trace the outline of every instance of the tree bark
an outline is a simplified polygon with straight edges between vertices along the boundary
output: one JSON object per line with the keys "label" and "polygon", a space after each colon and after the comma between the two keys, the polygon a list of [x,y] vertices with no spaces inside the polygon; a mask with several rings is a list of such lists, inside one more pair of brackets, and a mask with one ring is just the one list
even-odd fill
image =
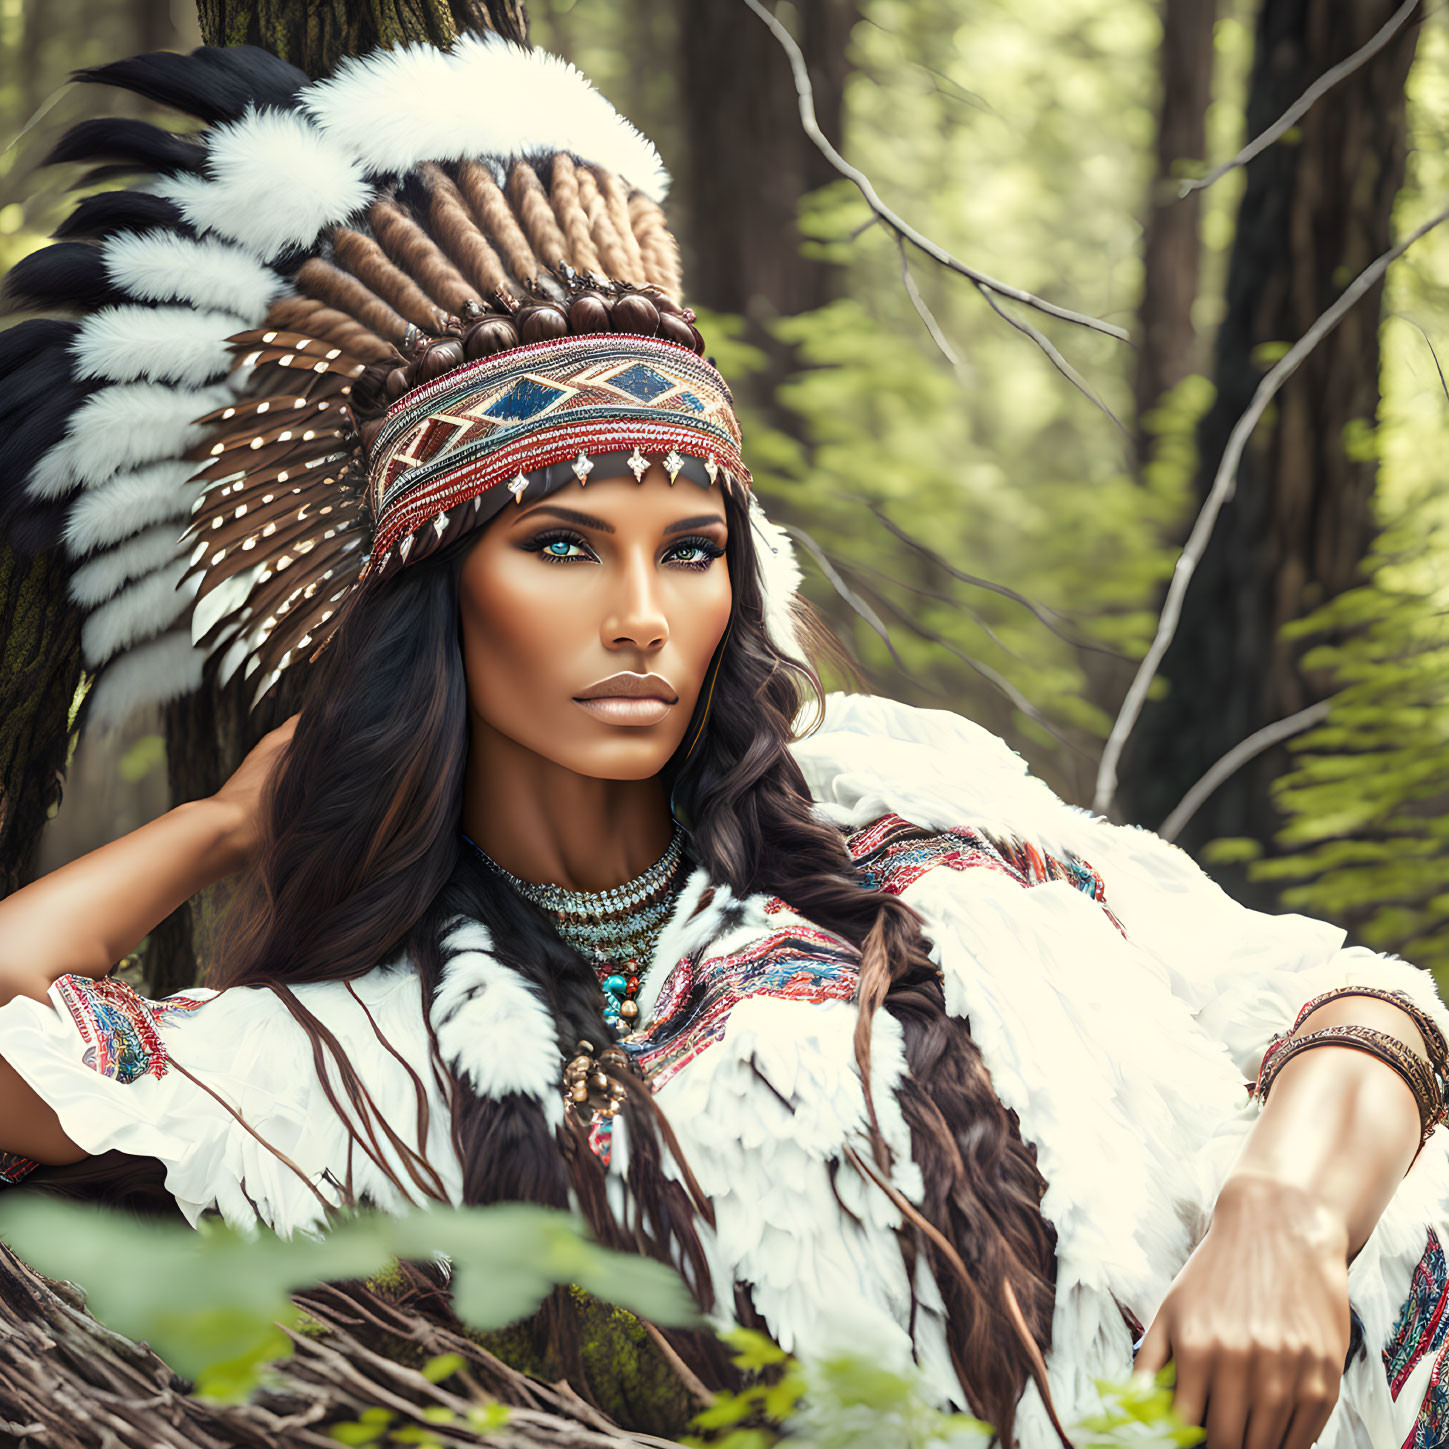
{"label": "tree bark", "polygon": [[[1326,684],[1301,668],[1301,648],[1282,641],[1281,629],[1354,583],[1375,528],[1371,508],[1377,468],[1367,450],[1348,447],[1345,431],[1374,425],[1378,403],[1380,287],[1360,302],[1287,385],[1244,456],[1234,499],[1224,510],[1187,598],[1179,632],[1163,666],[1170,693],[1146,712],[1125,776],[1124,802],[1132,818],[1156,825],[1212,763],[1250,733],[1323,697]],[[1405,85],[1418,37],[1412,22],[1369,62],[1309,111],[1299,134],[1268,149],[1249,166],[1229,268],[1226,316],[1217,338],[1214,371],[1217,396],[1199,431],[1198,496],[1204,496],[1233,425],[1282,346],[1298,339],[1359,271],[1391,244],[1391,212],[1403,178],[1407,143]],[[1391,0],[1264,0],[1258,21],[1247,118],[1249,136],[1264,130],[1320,74],[1362,45],[1398,8]],[[1285,757],[1282,749],[1261,755],[1214,793],[1181,838],[1190,849],[1218,837],[1247,837],[1269,850],[1278,822],[1269,791]],[[1255,895],[1248,883],[1224,873],[1238,891]]]}
{"label": "tree bark", "polygon": [[8,548],[0,548],[0,616],[6,623],[0,646],[0,896],[7,895],[32,877],[43,825],[60,800],[71,735],[69,716],[81,675],[79,615],[67,596],[65,564],[58,549],[25,561]]}
{"label": "tree bark", "polygon": [[205,42],[214,45],[259,45],[296,65],[314,79],[330,73],[342,57],[420,41],[446,48],[463,32],[494,31],[521,44],[527,44],[527,18],[525,0],[370,0],[366,5],[353,0],[198,0],[198,13]]}
{"label": "tree bark", "polygon": [[1151,440],[1142,421],[1161,398],[1197,368],[1196,335],[1191,312],[1200,286],[1200,195],[1179,198],[1180,162],[1202,160],[1206,154],[1206,116],[1211,97],[1217,0],[1161,0],[1162,38],[1159,51],[1159,97],[1155,176],[1144,227],[1143,253],[1144,279],[1138,330],[1140,340],[1135,385],[1138,448],[1141,461],[1146,462]]}
{"label": "tree bark", "polygon": [[[742,315],[750,322],[750,341],[763,349],[771,363],[761,376],[749,380],[748,400],[768,409],[790,361],[788,351],[765,331],[769,320],[818,308],[839,294],[838,269],[802,257],[797,217],[801,198],[837,177],[801,129],[796,95],[787,57],[766,26],[737,0],[691,0],[680,16],[680,97],[686,165],[680,191],[683,205],[672,212],[685,246],[690,298],[711,309]],[[852,0],[798,0],[798,38],[807,58],[819,124],[834,144],[841,142],[848,39],[859,12]]]}

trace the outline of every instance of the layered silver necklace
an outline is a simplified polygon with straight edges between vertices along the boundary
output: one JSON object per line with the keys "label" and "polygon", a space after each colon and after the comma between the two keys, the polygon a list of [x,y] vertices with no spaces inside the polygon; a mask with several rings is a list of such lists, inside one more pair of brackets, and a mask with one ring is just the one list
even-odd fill
{"label": "layered silver necklace", "polygon": [[602,892],[575,891],[557,885],[526,882],[500,865],[469,839],[485,863],[518,894],[545,912],[561,938],[594,965],[605,994],[605,1020],[628,1031],[638,1022],[637,996],[643,971],[652,959],[657,943],[673,908],[683,861],[684,830],[677,823],[665,854],[634,879]]}

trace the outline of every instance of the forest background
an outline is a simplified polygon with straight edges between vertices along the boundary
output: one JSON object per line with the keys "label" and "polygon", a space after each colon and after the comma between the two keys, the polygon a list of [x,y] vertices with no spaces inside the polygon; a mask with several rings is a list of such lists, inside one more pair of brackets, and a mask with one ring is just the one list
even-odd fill
{"label": "forest background", "polygon": [[[1370,264],[1441,211],[1449,185],[1449,15],[1410,0],[1036,0],[778,0],[773,31],[750,0],[528,0],[531,40],[574,60],[659,146],[676,179],[670,213],[685,248],[687,293],[710,316],[705,335],[742,399],[748,454],[769,511],[797,532],[811,597],[882,693],[967,714],[1004,735],[1068,799],[1174,835],[1243,899],[1333,917],[1369,943],[1449,973],[1449,490],[1446,485],[1449,229],[1418,239],[1312,349],[1255,426],[1115,782],[1102,757],[1155,632],[1173,568],[1256,388]],[[37,606],[46,561],[1,555],[0,891],[219,783],[267,719],[224,697],[180,703],[135,721],[123,735],[85,731],[84,689],[93,672],[59,598]],[[191,47],[202,37],[192,0],[0,0],[0,200],[0,266],[39,246],[72,201],[79,168],[36,169],[66,124],[137,103],[66,83],[69,71],[142,49]],[[215,902],[198,902],[152,935],[143,971],[153,991],[181,987],[204,952]],[[805,132],[787,51],[794,37],[823,134],[873,185],[882,206],[953,259],[944,265],[877,212]],[[1337,66],[1344,74],[1251,163],[1215,172]],[[1219,761],[1272,740],[1203,797],[1184,823],[1182,801]],[[965,266],[1118,332],[1051,315],[962,273]],[[389,0],[376,13],[449,8]]]}

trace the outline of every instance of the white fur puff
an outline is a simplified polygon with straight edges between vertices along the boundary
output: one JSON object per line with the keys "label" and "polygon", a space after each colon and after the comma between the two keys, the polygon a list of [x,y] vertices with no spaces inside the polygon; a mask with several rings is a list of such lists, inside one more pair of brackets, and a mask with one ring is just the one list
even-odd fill
{"label": "white fur puff", "polygon": [[69,583],[70,598],[88,609],[102,604],[135,579],[165,568],[178,558],[177,538],[182,525],[176,523],[161,523],[96,556],[72,574]]}
{"label": "white fur puff", "polygon": [[513,159],[563,151],[608,169],[659,202],[667,192],[670,179],[653,144],[619,114],[576,67],[543,51],[528,51],[494,36],[467,36],[446,53],[424,45],[402,47],[343,62],[336,75],[304,90],[301,102],[324,133],[358,157],[374,173],[404,171],[424,161],[486,156],[506,164]]}
{"label": "white fur puff", "polygon": [[150,640],[116,659],[105,669],[88,700],[87,728],[111,728],[120,726],[137,710],[145,706],[163,703],[190,693],[200,686],[205,651],[194,647],[185,632],[172,632]]}
{"label": "white fur puff", "polygon": [[295,112],[249,110],[239,121],[208,131],[207,176],[172,177],[157,192],[178,206],[186,220],[203,232],[212,232],[242,244],[263,261],[271,261],[290,247],[310,245],[324,227],[340,222],[367,204],[372,192],[355,157]]}
{"label": "white fur puff", "polygon": [[[178,456],[204,437],[194,420],[232,401],[232,389],[225,384],[190,391],[149,381],[102,388],[71,414],[65,437],[44,455],[31,474],[27,489],[31,497],[43,499],[63,496],[74,487],[99,484],[121,472],[164,460],[179,468]],[[146,486],[161,484],[162,478],[148,476]]]}
{"label": "white fur puff", "polygon": [[555,1025],[546,1006],[519,975],[493,958],[488,931],[475,921],[461,922],[448,938],[445,947],[456,952],[447,963],[431,1011],[440,1054],[456,1074],[469,1079],[477,1093],[495,1099],[519,1094],[539,1101],[551,1128],[562,1120],[563,1105],[559,1086],[560,1052]]}
{"label": "white fur puff", "polygon": [[232,313],[173,306],[106,306],[83,321],[71,347],[77,377],[129,382],[144,378],[154,382],[173,382],[198,387],[227,372],[232,360],[227,338],[245,330],[248,322]]}
{"label": "white fur puff", "polygon": [[68,511],[64,534],[66,548],[72,557],[82,557],[97,549],[116,545],[151,525],[167,521],[174,522],[174,537],[179,537],[192,506],[203,485],[189,481],[196,464],[189,460],[166,460],[115,476],[80,492]]}
{"label": "white fur puff", "polygon": [[88,667],[96,668],[117,653],[166,630],[174,624],[195,592],[197,579],[183,586],[184,561],[178,558],[172,566],[163,568],[130,584],[88,615],[82,627],[81,638],[83,656]]}
{"label": "white fur puff", "polygon": [[103,264],[110,279],[136,298],[151,301],[178,301],[206,307],[221,307],[245,319],[249,325],[260,325],[272,300],[283,290],[284,285],[277,275],[239,247],[214,239],[193,239],[158,229],[142,233],[124,233],[108,239],[102,246]]}

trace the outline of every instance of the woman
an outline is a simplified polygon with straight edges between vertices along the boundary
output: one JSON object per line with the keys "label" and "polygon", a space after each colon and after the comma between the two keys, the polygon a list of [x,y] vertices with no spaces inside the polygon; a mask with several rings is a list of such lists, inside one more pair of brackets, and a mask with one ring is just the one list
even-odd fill
{"label": "woman", "polygon": [[[195,141],[127,126],[72,135],[60,154],[151,165],[148,185],[83,203],[63,242],[12,273],[12,294],[84,314],[69,332],[39,321],[5,334],[9,444],[30,449],[15,527],[41,531],[58,514],[72,545],[97,551],[75,574],[101,713],[218,670],[256,675],[260,694],[307,666],[302,714],[267,737],[226,786],[0,901],[0,1137],[11,1175],[108,1151],[158,1160],[181,1211],[312,1232],[337,1205],[526,1200],[579,1207],[601,1239],[675,1262],[715,1320],[760,1323],[787,1349],[851,1349],[922,1367],[935,1393],[994,1422],[1006,1443],[1047,1446],[1092,1400],[1092,1379],[1176,1361],[1178,1405],[1218,1449],[1439,1443],[1447,1277],[1436,1227],[1449,1199],[1440,1123],[1447,1016],[1424,977],[1313,922],[1240,910],[1169,845],[1062,806],[997,739],[953,716],[820,692],[802,646],[789,547],[752,500],[731,400],[681,299],[653,150],[552,59],[472,41],[370,57],[317,84],[253,51],[144,58],[100,75],[201,111],[215,124]],[[150,1003],[107,976],[144,933],[200,887],[242,870],[241,893],[206,988]],[[195,457],[206,485],[179,553],[173,519],[192,504]],[[678,1341],[702,1373],[717,1371],[703,1342]],[[240,365],[219,382],[229,338]]]}

